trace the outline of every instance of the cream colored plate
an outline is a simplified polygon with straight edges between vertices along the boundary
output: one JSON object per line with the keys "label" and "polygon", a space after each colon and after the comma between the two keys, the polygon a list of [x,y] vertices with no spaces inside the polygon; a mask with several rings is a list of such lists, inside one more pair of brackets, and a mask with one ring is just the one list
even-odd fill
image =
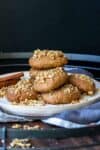
{"label": "cream colored plate", "polygon": [[[8,101],[6,97],[2,98],[0,98],[0,108],[4,111],[8,113],[14,114],[17,115],[25,116],[42,117],[47,117],[61,112],[65,110],[74,110],[79,108],[84,107],[91,104],[96,102],[100,100],[100,82],[99,82],[95,80],[94,81],[95,83],[97,88],[99,88],[96,93],[92,96],[83,96],[80,100],[80,101],[74,104],[65,104],[53,105],[47,104],[43,106],[37,105],[33,106],[17,105],[13,105]],[[24,72],[24,78],[29,78],[29,74],[28,72]],[[5,75],[1,75],[4,76],[5,76]],[[12,72],[11,74],[13,74]],[[7,75],[9,74],[5,74]]]}

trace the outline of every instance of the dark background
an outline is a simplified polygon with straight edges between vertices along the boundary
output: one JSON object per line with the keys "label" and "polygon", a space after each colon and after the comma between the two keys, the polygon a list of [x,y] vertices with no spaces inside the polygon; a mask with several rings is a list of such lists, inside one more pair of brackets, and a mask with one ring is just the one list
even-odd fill
{"label": "dark background", "polygon": [[41,48],[41,49],[45,48],[54,49],[61,49],[67,52],[79,53],[100,54],[100,1],[98,0],[0,0],[0,50],[3,51],[31,51],[36,48]]}

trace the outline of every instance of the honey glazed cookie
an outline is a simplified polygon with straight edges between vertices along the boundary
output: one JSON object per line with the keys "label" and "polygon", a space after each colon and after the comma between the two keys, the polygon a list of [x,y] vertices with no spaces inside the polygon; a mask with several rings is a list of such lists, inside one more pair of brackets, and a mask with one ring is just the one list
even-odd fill
{"label": "honey glazed cookie", "polygon": [[68,79],[68,75],[67,74],[63,69],[64,68],[58,67],[57,68],[51,69],[50,69],[43,71],[39,72],[35,78],[33,83],[35,91],[40,92],[48,92],[55,89],[60,87],[61,86],[65,83],[66,83]]}
{"label": "honey glazed cookie", "polygon": [[64,104],[71,103],[73,101],[79,101],[80,96],[80,92],[77,87],[74,86],[70,84],[66,84],[60,88],[55,90],[51,92],[45,93],[41,93],[40,98],[41,99],[43,99],[45,103],[52,104]]}
{"label": "honey glazed cookie", "polygon": [[8,88],[7,92],[7,96],[8,100],[14,102],[14,101],[17,102],[24,101],[26,99],[37,99],[37,93],[34,91],[33,84],[30,79],[24,79],[20,80],[17,84],[12,86]]}
{"label": "honey glazed cookie", "polygon": [[47,69],[52,68],[59,67],[63,66],[68,63],[68,59],[65,57],[63,52],[61,51],[46,50],[42,50],[38,49],[34,51],[33,55],[29,60],[29,64],[32,68],[39,69]]}
{"label": "honey glazed cookie", "polygon": [[70,83],[78,87],[81,91],[85,92],[89,95],[93,95],[95,91],[95,85],[93,81],[89,76],[82,74],[72,74],[71,76],[70,74],[69,81]]}

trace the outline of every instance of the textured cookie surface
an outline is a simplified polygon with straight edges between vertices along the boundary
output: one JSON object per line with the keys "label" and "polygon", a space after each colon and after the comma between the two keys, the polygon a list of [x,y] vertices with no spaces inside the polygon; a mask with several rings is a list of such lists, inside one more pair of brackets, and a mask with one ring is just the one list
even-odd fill
{"label": "textured cookie surface", "polygon": [[35,91],[34,90],[33,85],[29,79],[25,80],[24,78],[23,80],[21,80],[15,85],[9,88],[8,87],[7,96],[8,100],[18,102],[22,101],[26,99],[36,99],[37,97],[37,95]]}
{"label": "textured cookie surface", "polygon": [[31,68],[29,72],[31,78],[35,78],[37,74],[45,70],[39,70],[32,68]]}
{"label": "textured cookie surface", "polygon": [[35,78],[34,81],[33,86],[34,84],[34,89],[38,92],[48,92],[55,89],[60,87],[62,85],[67,82],[68,78],[68,76],[66,72],[60,67],[56,67],[58,68],[51,69],[44,71],[39,72]]}
{"label": "textured cookie surface", "polygon": [[69,84],[65,84],[64,86],[54,91],[47,93],[42,93],[40,98],[44,100],[46,103],[51,104],[64,104],[71,103],[73,101],[78,101],[80,97],[80,92],[77,87],[72,86],[74,85]]}
{"label": "textured cookie surface", "polygon": [[60,51],[46,50],[41,50],[37,49],[39,50],[35,50],[32,57],[29,59],[29,63],[31,67],[38,69],[46,69],[58,67],[62,66],[66,64],[67,64],[68,60],[64,55],[64,53]]}
{"label": "textured cookie surface", "polygon": [[90,77],[83,74],[74,74],[70,75],[69,79],[70,83],[78,87],[81,91],[85,92],[90,95],[92,95],[95,91],[95,85],[93,81]]}

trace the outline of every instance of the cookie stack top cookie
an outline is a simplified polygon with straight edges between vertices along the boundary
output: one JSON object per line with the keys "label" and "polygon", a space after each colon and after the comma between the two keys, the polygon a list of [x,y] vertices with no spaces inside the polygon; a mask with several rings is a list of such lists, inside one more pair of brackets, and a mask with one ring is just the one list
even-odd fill
{"label": "cookie stack top cookie", "polygon": [[29,60],[29,64],[32,68],[37,69],[49,69],[57,67],[60,67],[68,63],[68,59],[65,57],[63,52],[61,51],[46,50],[42,50],[38,49],[34,51],[33,55]]}

